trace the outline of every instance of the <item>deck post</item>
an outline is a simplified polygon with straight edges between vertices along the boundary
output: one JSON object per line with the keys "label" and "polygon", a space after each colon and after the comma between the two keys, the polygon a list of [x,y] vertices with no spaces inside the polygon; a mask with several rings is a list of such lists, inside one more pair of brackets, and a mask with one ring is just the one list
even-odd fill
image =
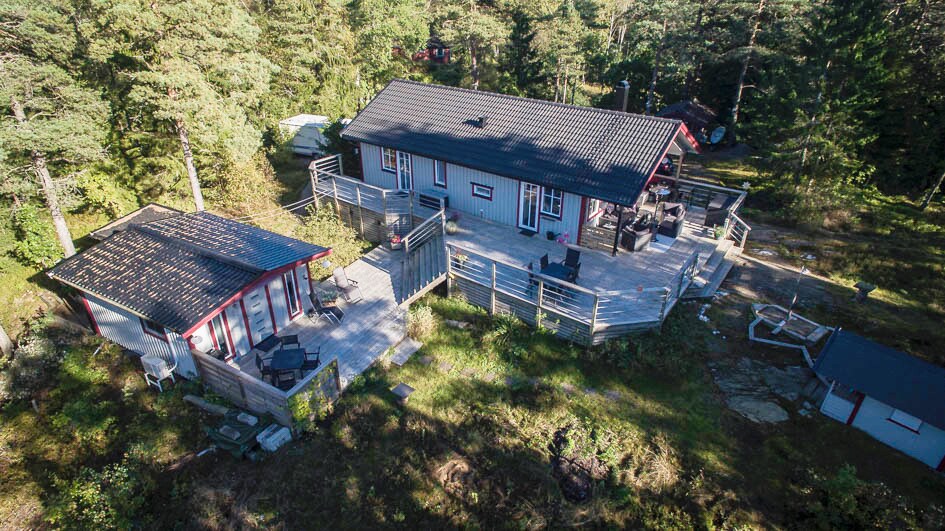
{"label": "deck post", "polygon": [[384,221],[384,226],[385,234],[384,238],[390,238],[389,223],[387,212],[387,191],[382,189],[381,194],[381,208]]}
{"label": "deck post", "polygon": [[339,152],[337,155],[336,153],[338,168],[338,174],[342,176],[344,176],[342,155]]}
{"label": "deck post", "polygon": [[544,287],[544,281],[541,277],[538,280],[537,304],[536,319],[536,328],[541,326],[542,312],[542,302]]}
{"label": "deck post", "polygon": [[451,247],[444,242],[444,245],[447,259],[446,264],[446,276],[447,296],[448,298],[452,297],[453,286],[452,273],[452,258],[453,252]]}
{"label": "deck post", "polygon": [[594,302],[591,315],[590,325],[589,344],[593,344],[593,339],[594,331],[596,324],[599,306],[599,302],[600,297],[599,293],[595,292],[594,297]]}
{"label": "deck post", "polygon": [[319,208],[317,190],[318,179],[316,166],[314,160],[309,166],[310,180],[312,189],[313,203],[316,211]]}
{"label": "deck post", "polygon": [[617,205],[616,207],[618,214],[617,222],[617,226],[615,232],[613,247],[612,252],[612,256],[616,256],[618,251],[618,247],[623,220],[623,205]]}
{"label": "deck post", "polygon": [[407,190],[408,198],[408,207],[409,223],[410,231],[414,229],[413,200],[413,191]]}
{"label": "deck post", "polygon": [[659,315],[659,319],[661,324],[665,318],[665,312],[667,304],[671,290],[668,288],[663,288],[663,292],[660,311]]}
{"label": "deck post", "polygon": [[340,221],[341,218],[340,204],[338,198],[337,184],[336,179],[332,178],[332,183],[334,199],[336,209],[336,213]]}
{"label": "deck post", "polygon": [[491,281],[490,304],[490,315],[495,315],[496,311],[496,261],[492,259],[491,276]]}
{"label": "deck post", "polygon": [[361,190],[360,183],[355,185],[357,203],[359,216],[359,224],[361,237],[364,238],[365,236],[364,232],[364,228],[362,208]]}

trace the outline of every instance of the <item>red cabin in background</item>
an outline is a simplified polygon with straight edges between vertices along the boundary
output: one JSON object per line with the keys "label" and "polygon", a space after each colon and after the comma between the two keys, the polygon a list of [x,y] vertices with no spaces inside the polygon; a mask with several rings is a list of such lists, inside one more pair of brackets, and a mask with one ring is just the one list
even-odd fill
{"label": "red cabin in background", "polygon": [[437,64],[449,64],[451,55],[450,48],[446,45],[436,36],[432,36],[427,41],[425,49],[417,52],[412,57],[412,61],[428,61]]}

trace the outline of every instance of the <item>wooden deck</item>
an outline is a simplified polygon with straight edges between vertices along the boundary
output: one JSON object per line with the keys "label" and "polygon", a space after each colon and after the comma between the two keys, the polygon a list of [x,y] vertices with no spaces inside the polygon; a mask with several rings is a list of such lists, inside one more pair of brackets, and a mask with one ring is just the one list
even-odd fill
{"label": "wooden deck", "polygon": [[[321,347],[321,359],[325,361],[337,356],[342,389],[348,385],[352,379],[363,372],[389,349],[401,342],[406,337],[405,312],[400,306],[401,267],[399,254],[382,247],[378,247],[346,268],[347,277],[358,282],[363,296],[362,300],[354,304],[349,304],[339,300],[339,305],[346,314],[341,324],[333,324],[324,319],[314,322],[304,316],[298,319],[285,329],[278,332],[278,336],[297,335],[304,349],[311,351]],[[247,355],[240,360],[241,370],[258,378],[259,374],[254,364],[253,356]],[[330,279],[322,283],[322,287],[334,287]]]}

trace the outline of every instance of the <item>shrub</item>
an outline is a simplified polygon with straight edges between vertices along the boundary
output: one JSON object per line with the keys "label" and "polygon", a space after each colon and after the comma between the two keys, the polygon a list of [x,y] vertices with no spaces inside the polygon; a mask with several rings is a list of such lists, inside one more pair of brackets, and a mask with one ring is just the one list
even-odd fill
{"label": "shrub", "polygon": [[446,222],[445,227],[445,232],[451,235],[456,234],[459,230],[459,226],[457,222],[451,220]]}
{"label": "shrub", "polygon": [[421,340],[427,337],[434,332],[437,324],[432,308],[426,305],[421,305],[411,308],[407,315],[407,334],[415,339]]}
{"label": "shrub", "polygon": [[328,269],[324,268],[317,262],[312,262],[312,275],[318,279],[324,279],[331,275],[331,270],[336,267],[344,267],[359,259],[372,245],[361,239],[353,228],[344,225],[334,210],[334,205],[329,202],[316,209],[310,205],[308,209],[308,215],[300,226],[296,229],[295,236],[300,239],[326,247],[333,248],[330,257],[331,265]]}
{"label": "shrub", "polygon": [[61,353],[53,341],[43,335],[30,335],[15,349],[12,360],[0,375],[0,402],[27,399],[44,386],[48,384],[61,358]]}
{"label": "shrub", "polygon": [[133,466],[125,462],[108,465],[100,471],[86,467],[82,469],[76,478],[70,481],[56,480],[59,493],[51,502],[46,519],[55,526],[67,529],[126,529],[134,527],[135,517],[144,505],[153,487],[153,482]]}
{"label": "shrub", "polygon": [[44,216],[40,207],[30,204],[26,204],[14,210],[13,215],[13,223],[16,236],[16,241],[12,244],[11,252],[16,258],[25,264],[43,268],[51,266],[63,256],[63,252],[59,244],[51,223]]}
{"label": "shrub", "polygon": [[512,359],[522,358],[526,353],[526,347],[522,344],[527,338],[530,331],[520,319],[511,313],[499,312],[494,315],[492,319],[493,329],[483,334],[483,343],[489,346],[498,354],[503,354]]}

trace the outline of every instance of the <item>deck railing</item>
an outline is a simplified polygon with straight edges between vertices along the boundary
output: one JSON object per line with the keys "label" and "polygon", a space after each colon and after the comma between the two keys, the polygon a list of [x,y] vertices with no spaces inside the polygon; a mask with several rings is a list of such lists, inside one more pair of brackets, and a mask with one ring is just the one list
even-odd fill
{"label": "deck railing", "polygon": [[725,232],[726,238],[733,240],[738,247],[744,249],[751,227],[733,211],[729,216]]}
{"label": "deck railing", "polygon": [[559,327],[559,333],[572,340],[597,343],[610,336],[598,333],[608,329],[623,330],[656,326],[664,320],[667,314],[691,283],[697,272],[699,256],[697,252],[692,253],[679,272],[667,286],[638,287],[634,290],[612,291],[594,291],[581,286],[463,249],[453,244],[447,244],[450,263],[450,283],[460,288],[472,303],[487,309],[492,314],[501,311],[513,313],[527,322],[548,326],[554,321]]}

